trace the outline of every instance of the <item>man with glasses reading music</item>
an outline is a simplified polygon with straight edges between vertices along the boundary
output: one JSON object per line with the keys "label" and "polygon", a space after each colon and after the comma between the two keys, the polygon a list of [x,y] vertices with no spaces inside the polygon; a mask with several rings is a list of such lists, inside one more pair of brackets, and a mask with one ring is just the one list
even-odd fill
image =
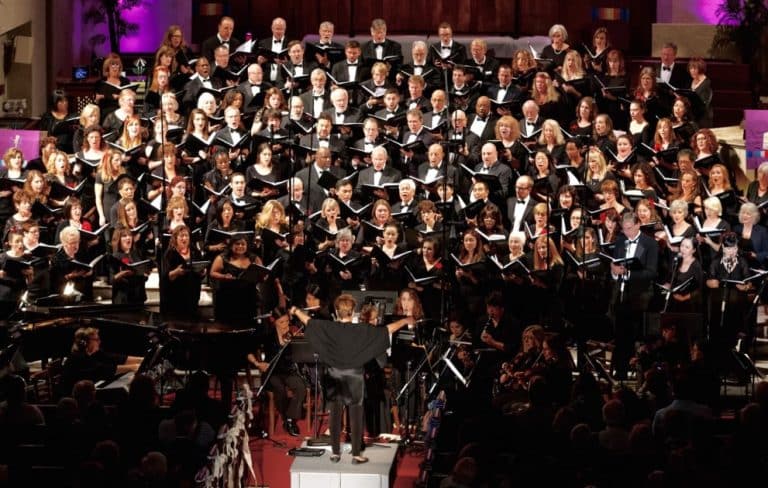
{"label": "man with glasses reading music", "polygon": [[657,274],[658,246],[655,240],[646,234],[640,232],[640,221],[635,213],[629,212],[622,215],[621,221],[622,233],[617,238],[613,256],[614,260],[619,259],[633,258],[632,262],[611,262],[611,274],[615,283],[611,302],[614,320],[615,348],[613,355],[613,366],[617,379],[626,379],[629,360],[633,353],[634,341],[642,331],[643,319],[652,295],[652,285]]}

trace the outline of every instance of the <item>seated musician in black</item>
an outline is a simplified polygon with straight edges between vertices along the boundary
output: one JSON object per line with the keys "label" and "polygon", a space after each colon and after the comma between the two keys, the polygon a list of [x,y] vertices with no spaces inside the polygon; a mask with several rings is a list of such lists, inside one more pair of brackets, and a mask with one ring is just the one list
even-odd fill
{"label": "seated musician in black", "polygon": [[[265,355],[263,359],[252,353],[247,354],[248,361],[259,369],[262,374],[267,374],[272,363],[276,361],[268,379],[270,389],[273,393],[275,406],[283,419],[283,425],[286,432],[293,437],[298,437],[300,433],[297,421],[301,416],[301,412],[306,396],[306,384],[301,376],[295,363],[292,359],[290,347],[284,347],[291,341],[290,320],[288,315],[276,310],[270,321],[274,327],[274,335],[270,333],[265,339],[264,348]],[[281,355],[276,359],[277,354]],[[267,358],[271,362],[266,362]]]}
{"label": "seated musician in black", "polygon": [[352,324],[353,313],[356,307],[356,301],[351,295],[343,294],[338,297],[334,303],[337,321],[313,319],[302,310],[294,306],[289,310],[289,315],[298,317],[301,322],[307,326],[305,334],[311,346],[328,366],[327,376],[328,396],[330,403],[330,423],[332,450],[331,462],[340,462],[341,413],[343,404],[349,405],[351,432],[353,464],[367,463],[368,458],[361,455],[364,386],[363,367],[365,363],[385,352],[391,345],[390,336],[399,329],[414,322],[413,317],[406,317],[383,327],[371,327],[366,324],[362,325]]}
{"label": "seated musician in black", "polygon": [[101,341],[98,329],[90,327],[76,329],[70,355],[66,359],[63,365],[63,375],[61,387],[61,394],[71,395],[72,388],[76,382],[85,379],[93,381],[109,380],[116,374],[124,373],[137,370],[143,358],[139,357],[108,353],[100,349]]}

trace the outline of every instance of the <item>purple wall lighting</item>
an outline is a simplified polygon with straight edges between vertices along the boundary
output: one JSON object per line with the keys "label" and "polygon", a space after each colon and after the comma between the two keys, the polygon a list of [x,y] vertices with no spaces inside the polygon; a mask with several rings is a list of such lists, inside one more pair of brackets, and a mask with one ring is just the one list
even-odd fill
{"label": "purple wall lighting", "polygon": [[156,51],[161,42],[166,29],[169,24],[165,24],[164,20],[168,18],[165,11],[164,2],[158,2],[151,0],[145,0],[143,4],[140,6],[124,12],[123,17],[127,22],[139,24],[139,31],[137,35],[123,37],[120,42],[120,51],[123,53],[139,53],[152,52]]}
{"label": "purple wall lighting", "polygon": [[698,17],[701,23],[705,24],[718,25],[718,17],[717,10],[722,2],[724,0],[688,0],[690,3],[692,8],[692,12]]}

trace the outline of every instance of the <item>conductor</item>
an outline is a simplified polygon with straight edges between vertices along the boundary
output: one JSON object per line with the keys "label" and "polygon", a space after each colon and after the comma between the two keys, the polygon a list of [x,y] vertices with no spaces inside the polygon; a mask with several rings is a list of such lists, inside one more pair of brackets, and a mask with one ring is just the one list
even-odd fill
{"label": "conductor", "polygon": [[367,462],[368,458],[361,455],[364,385],[363,366],[370,360],[384,353],[391,345],[391,336],[399,329],[416,321],[413,317],[406,317],[382,327],[353,324],[353,313],[356,307],[355,298],[348,294],[342,294],[334,302],[336,321],[331,321],[312,318],[303,311],[294,306],[289,311],[289,315],[297,317],[306,326],[305,336],[313,349],[327,366],[327,396],[330,403],[330,428],[332,449],[331,462],[336,463],[340,461],[340,444],[342,405],[348,405],[351,428],[352,464],[361,464]]}

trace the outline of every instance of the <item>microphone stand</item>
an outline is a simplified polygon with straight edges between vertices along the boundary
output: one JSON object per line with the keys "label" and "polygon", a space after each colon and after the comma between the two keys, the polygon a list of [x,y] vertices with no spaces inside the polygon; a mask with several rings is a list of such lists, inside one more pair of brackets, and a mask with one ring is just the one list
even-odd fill
{"label": "microphone stand", "polygon": [[[160,196],[161,206],[161,210],[158,216],[158,222],[157,241],[155,252],[155,259],[157,263],[159,276],[163,276],[164,267],[163,264],[163,236],[164,220],[166,217],[167,203],[167,179],[165,167],[165,148],[167,127],[166,124],[165,115],[161,109],[158,114],[161,119],[161,168],[162,185],[161,183],[162,192]],[[158,284],[160,297],[164,297],[163,288],[163,280],[161,279]],[[160,308],[161,316],[164,312],[166,307],[162,298],[160,300]]]}
{"label": "microphone stand", "polygon": [[[623,304],[624,300],[624,295],[625,285],[628,278],[628,270],[626,270],[626,262],[624,263],[625,269],[625,273],[619,278],[620,282],[620,296],[619,303]],[[629,250],[630,244],[629,240],[625,240],[625,251],[624,258],[626,258]]]}
{"label": "microphone stand", "polygon": [[666,295],[664,306],[662,310],[661,314],[667,313],[667,311],[675,280],[677,276],[680,258],[679,254],[674,257],[672,273],[670,280],[670,288],[667,290]]}

